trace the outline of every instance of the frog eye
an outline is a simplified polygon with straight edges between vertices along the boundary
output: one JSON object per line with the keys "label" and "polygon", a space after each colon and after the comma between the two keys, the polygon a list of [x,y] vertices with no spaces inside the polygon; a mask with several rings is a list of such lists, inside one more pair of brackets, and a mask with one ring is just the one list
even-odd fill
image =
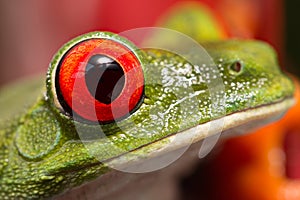
{"label": "frog eye", "polygon": [[131,45],[127,45],[127,41],[122,38],[116,37],[98,37],[96,38],[89,38],[79,42],[71,46],[60,59],[55,70],[55,76],[54,81],[56,97],[61,109],[68,114],[73,116],[75,120],[86,122],[92,122],[107,123],[121,119],[129,115],[139,106],[143,96],[144,82],[144,78],[141,64],[141,60]]}
{"label": "frog eye", "polygon": [[238,74],[242,71],[243,67],[243,63],[240,61],[237,61],[233,62],[230,66],[229,64],[229,69],[232,74]]}

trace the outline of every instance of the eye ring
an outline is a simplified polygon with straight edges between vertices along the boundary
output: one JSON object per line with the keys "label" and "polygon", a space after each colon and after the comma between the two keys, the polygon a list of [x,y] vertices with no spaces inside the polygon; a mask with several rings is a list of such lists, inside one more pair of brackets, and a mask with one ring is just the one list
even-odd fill
{"label": "eye ring", "polygon": [[[106,32],[93,32],[74,39],[65,45],[54,58],[48,73],[47,82],[51,82],[51,87],[47,85],[47,93],[50,99],[52,99],[57,108],[65,114],[72,117],[77,121],[90,124],[99,123],[104,124],[123,119],[131,114],[140,106],[143,99],[144,87],[144,79],[142,67],[143,54],[132,44],[128,41],[114,34]],[[112,75],[110,68],[119,71],[119,79],[115,79],[113,84],[109,86],[113,91],[106,91],[103,85],[99,88],[100,82],[108,83],[102,79],[108,79],[105,74]],[[87,67],[98,70],[104,66],[108,66],[99,77],[99,80],[93,81],[89,85],[87,79],[94,76],[87,75]],[[101,101],[105,98],[97,98],[99,94],[98,90],[106,96],[112,95],[123,77],[123,87],[119,87],[118,91],[119,93],[109,100]],[[104,60],[110,60],[109,64],[102,65],[102,61],[96,65],[91,65],[91,60],[95,56]],[[99,85],[93,87],[95,83]]]}

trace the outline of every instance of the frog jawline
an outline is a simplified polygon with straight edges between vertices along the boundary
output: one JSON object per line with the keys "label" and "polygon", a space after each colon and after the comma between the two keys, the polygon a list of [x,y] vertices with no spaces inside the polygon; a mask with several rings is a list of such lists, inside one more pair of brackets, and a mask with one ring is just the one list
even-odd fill
{"label": "frog jawline", "polygon": [[[221,133],[226,135],[231,136],[230,132],[237,128],[247,125],[251,130],[246,132],[253,131],[253,127],[258,128],[263,125],[277,120],[286,112],[288,108],[292,106],[296,101],[292,98],[287,98],[282,101],[257,107],[234,113],[225,116],[221,118],[204,123],[181,132],[174,134],[162,139],[144,146],[126,154],[104,161],[110,166],[119,166],[116,168],[120,168],[125,165],[129,165],[138,163],[142,163],[140,159],[137,155],[143,155],[147,154],[147,158],[140,158],[143,159],[150,159],[178,149],[192,144],[200,141],[208,137]],[[211,124],[218,124],[220,123],[224,124],[222,130],[218,129],[210,128]],[[175,137],[180,137],[180,143],[177,138],[177,140],[175,140]],[[170,144],[170,141],[175,141]],[[256,124],[259,123],[259,126]]]}

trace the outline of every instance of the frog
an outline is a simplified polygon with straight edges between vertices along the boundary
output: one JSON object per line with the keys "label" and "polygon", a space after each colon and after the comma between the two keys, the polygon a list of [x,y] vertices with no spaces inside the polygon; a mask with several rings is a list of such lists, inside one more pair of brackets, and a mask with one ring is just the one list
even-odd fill
{"label": "frog", "polygon": [[[190,147],[222,132],[228,135],[235,130],[245,126],[247,131],[249,127],[257,127],[282,116],[294,102],[293,95],[294,87],[291,79],[280,70],[275,50],[269,45],[260,41],[235,39],[221,40],[226,33],[219,29],[219,24],[214,20],[206,7],[193,4],[186,6],[178,6],[182,11],[172,12],[172,16],[163,18],[160,22],[161,26],[173,29],[190,36],[203,48],[200,52],[210,61],[202,63],[193,62],[204,56],[193,52],[191,56],[182,55],[168,49],[152,48],[141,48],[124,35],[101,31],[87,33],[77,37],[64,44],[53,57],[45,78],[33,78],[0,89],[0,138],[0,199],[117,199],[115,193],[119,192],[118,188],[124,188],[131,183],[136,189],[142,182],[126,172],[140,172],[141,165],[151,165],[153,160],[183,149],[191,148],[198,150],[198,146]],[[166,42],[165,38],[156,38],[162,34],[157,34],[151,42]],[[89,190],[90,194],[81,189],[94,183],[96,184]],[[162,173],[166,174],[173,170],[163,165],[165,169]],[[172,43],[176,43],[176,37],[166,37],[172,39]],[[113,193],[114,198],[105,195],[109,192]],[[174,47],[181,48],[181,42]],[[119,199],[126,199],[121,193]],[[222,130],[213,128],[220,125]],[[149,177],[156,177],[150,172]]]}
{"label": "frog", "polygon": [[[261,41],[232,39],[221,41],[211,41],[201,44],[211,57],[224,85],[224,89],[221,95],[224,100],[224,113],[212,114],[213,104],[207,84],[213,77],[209,70],[207,80],[203,80],[203,73],[208,66],[196,66],[178,54],[159,49],[140,49],[127,39],[111,32],[92,32],[77,37],[64,45],[53,58],[43,85],[40,79],[1,89],[1,105],[3,112],[0,123],[0,199],[41,199],[54,197],[110,172],[113,166],[125,166],[143,159],[163,154],[193,143],[200,141],[216,133],[212,132],[208,135],[201,131],[208,123],[219,120],[225,120],[223,127],[224,131],[246,124],[254,124],[274,116],[281,116],[293,103],[293,84],[289,77],[280,70],[275,51],[271,46]],[[119,71],[126,78],[120,83],[121,77],[109,90],[119,84],[121,88],[115,96],[99,86],[100,82],[93,80],[89,83],[85,79],[92,79],[87,70],[88,66],[92,70],[97,66],[103,66],[103,61],[107,69],[111,69],[110,77]],[[118,107],[122,102],[117,104],[116,113],[102,111],[105,108],[112,109],[112,104],[120,98],[127,98],[125,111]],[[128,65],[132,67],[131,62],[137,63],[132,74],[120,65]],[[85,104],[85,94],[97,99],[90,102],[91,106]],[[130,87],[136,83],[131,95],[126,94],[124,87]],[[174,138],[180,136],[181,140],[167,148]],[[120,55],[114,58],[115,52],[127,55],[120,60]],[[94,91],[90,93],[88,85],[95,84]],[[109,97],[108,102],[100,96],[104,94]],[[89,55],[93,45],[96,53]],[[80,79],[78,86],[72,80]],[[105,72],[101,72],[93,71],[99,73],[105,78]],[[108,47],[105,52],[101,50],[103,46]],[[77,62],[76,67],[69,66]],[[82,76],[81,67],[85,70]],[[189,102],[192,97],[196,101]],[[190,105],[192,109],[184,109]],[[97,108],[96,102],[101,102]],[[10,109],[5,107],[15,107]]]}

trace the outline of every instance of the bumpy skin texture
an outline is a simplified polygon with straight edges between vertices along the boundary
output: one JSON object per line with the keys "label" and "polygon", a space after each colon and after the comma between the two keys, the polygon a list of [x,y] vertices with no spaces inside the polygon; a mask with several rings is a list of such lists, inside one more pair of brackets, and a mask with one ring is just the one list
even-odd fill
{"label": "bumpy skin texture", "polygon": [[[210,111],[212,107],[206,81],[215,79],[211,71],[206,71],[207,66],[194,66],[177,55],[159,50],[144,50],[143,62],[149,63],[143,67],[146,82],[157,83],[145,85],[145,97],[140,107],[127,118],[115,123],[100,125],[106,137],[92,140],[99,129],[98,126],[84,124],[79,122],[75,122],[69,117],[62,113],[53,103],[55,96],[51,89],[51,76],[47,80],[47,95],[40,95],[30,109],[22,111],[12,119],[0,119],[0,199],[37,199],[50,197],[106,173],[109,169],[105,164],[98,162],[111,159],[125,153],[142,147],[152,142],[221,116],[213,116]],[[293,86],[290,80],[282,74],[278,67],[275,54],[272,48],[266,44],[255,41],[243,41],[233,40],[203,44],[205,48],[214,59],[225,85],[226,105],[226,115],[243,110],[281,101],[293,95]],[[195,95],[198,101],[198,114],[190,114],[188,109],[182,109],[177,102],[185,102],[185,106],[189,107],[189,97]],[[84,132],[86,142],[82,142],[77,133],[79,129]],[[240,72],[234,72],[237,61],[241,66]],[[30,90],[24,90],[22,95],[30,95]],[[61,50],[54,59],[61,56]],[[3,107],[9,102],[2,102]],[[73,46],[71,41],[67,46]],[[192,91],[186,87],[193,87]],[[175,90],[178,95],[173,95]]]}

